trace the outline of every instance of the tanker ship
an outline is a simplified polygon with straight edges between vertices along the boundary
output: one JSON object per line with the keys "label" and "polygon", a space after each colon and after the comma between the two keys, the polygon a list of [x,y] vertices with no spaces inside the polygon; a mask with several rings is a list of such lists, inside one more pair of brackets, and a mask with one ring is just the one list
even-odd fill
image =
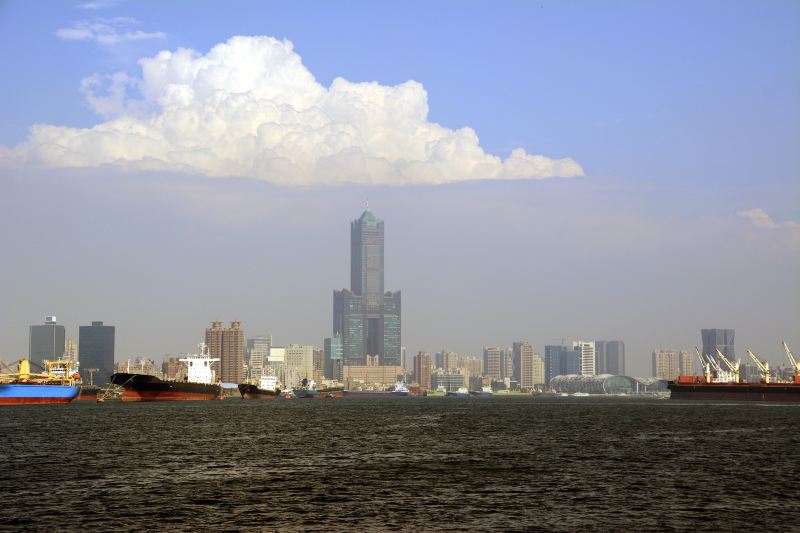
{"label": "tanker ship", "polygon": [[761,360],[749,350],[747,352],[761,372],[763,380],[757,383],[742,382],[739,373],[740,361],[730,362],[721,351],[717,350],[719,362],[709,355],[702,356],[696,347],[695,350],[704,369],[704,376],[679,376],[676,380],[668,382],[668,387],[671,392],[671,399],[690,400],[714,400],[800,402],[800,366],[784,341],[783,347],[794,370],[794,376],[792,382],[777,382],[773,380],[769,367],[769,363]]}
{"label": "tanker ship", "polygon": [[32,373],[30,369],[30,362],[26,359],[21,359],[18,363],[17,372],[8,374],[0,374],[0,405],[35,404],[53,403],[64,404],[71,402],[79,393],[80,388],[76,381],[81,378],[73,369],[73,361],[66,359],[51,361],[44,361],[44,373]]}
{"label": "tanker ship", "polygon": [[126,402],[183,400],[213,400],[222,398],[222,387],[217,381],[211,363],[221,360],[217,358],[210,358],[205,353],[205,346],[201,345],[201,355],[189,355],[179,361],[187,363],[187,378],[183,381],[163,380],[155,376],[142,374],[116,373],[111,376],[110,382],[122,387],[124,391],[120,399]]}
{"label": "tanker ship", "polygon": [[281,391],[277,377],[273,376],[262,376],[259,381],[258,385],[251,384],[247,383],[238,385],[238,389],[243,399],[248,400],[258,399],[259,400],[269,400],[277,398],[280,395]]}

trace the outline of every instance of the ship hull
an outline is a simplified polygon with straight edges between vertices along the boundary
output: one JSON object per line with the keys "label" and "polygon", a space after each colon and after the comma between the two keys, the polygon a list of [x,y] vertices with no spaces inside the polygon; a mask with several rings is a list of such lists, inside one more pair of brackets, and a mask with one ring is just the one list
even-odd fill
{"label": "ship hull", "polygon": [[243,399],[248,400],[273,400],[279,396],[279,393],[274,390],[261,390],[258,386],[249,384],[239,384],[238,389]]}
{"label": "ship hull", "polygon": [[78,396],[80,388],[75,385],[58,385],[35,383],[4,383],[0,385],[0,405],[43,404],[64,404],[69,403]]}
{"label": "ship hull", "polygon": [[748,401],[800,402],[800,384],[784,383],[695,383],[688,384],[683,383],[669,382],[668,387],[671,392],[670,399],[687,400],[715,400]]}
{"label": "ship hull", "polygon": [[75,401],[96,401],[100,390],[99,387],[91,386],[82,386],[79,395],[75,399]]}
{"label": "ship hull", "polygon": [[124,391],[120,399],[124,402],[175,401],[202,401],[218,399],[222,397],[222,391],[220,386],[216,384],[207,384],[187,382],[169,381],[162,380],[156,377],[147,375],[122,373],[116,373],[111,376],[110,382],[123,387]]}

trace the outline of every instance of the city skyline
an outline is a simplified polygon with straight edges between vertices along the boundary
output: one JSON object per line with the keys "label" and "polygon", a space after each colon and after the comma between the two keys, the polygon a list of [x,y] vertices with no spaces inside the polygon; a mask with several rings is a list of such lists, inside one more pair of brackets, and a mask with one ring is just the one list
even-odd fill
{"label": "city skyline", "polygon": [[626,374],[648,375],[653,349],[691,350],[702,343],[699,329],[735,329],[739,358],[747,347],[774,364],[785,363],[780,341],[800,347],[800,188],[799,5],[789,2],[611,4],[570,2],[483,4],[441,3],[318,5],[312,10],[274,4],[254,6],[234,1],[224,6],[195,6],[196,24],[181,24],[184,8],[147,2],[106,3],[94,10],[56,2],[44,9],[18,1],[0,6],[0,32],[8,82],[0,134],[0,216],[1,282],[0,359],[13,360],[28,352],[29,327],[56,313],[68,339],[78,339],[78,327],[97,321],[115,325],[117,359],[193,351],[211,320],[238,320],[249,334],[272,333],[277,344],[321,345],[331,333],[331,291],[349,280],[347,224],[366,200],[386,223],[386,287],[403,289],[402,339],[409,355],[443,349],[480,357],[484,348],[528,341],[539,354],[561,341],[616,339],[624,341]]}

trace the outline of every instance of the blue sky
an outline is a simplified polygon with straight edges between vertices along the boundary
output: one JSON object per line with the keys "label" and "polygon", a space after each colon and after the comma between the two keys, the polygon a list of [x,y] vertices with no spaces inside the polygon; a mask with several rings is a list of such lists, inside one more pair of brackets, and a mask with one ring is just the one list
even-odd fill
{"label": "blue sky", "polygon": [[[1,243],[16,256],[4,278],[18,280],[5,314],[0,356],[24,350],[26,325],[53,311],[79,323],[116,316],[121,325],[129,315],[90,289],[86,303],[55,287],[38,287],[29,267],[48,256],[21,243],[40,237],[43,249],[56,244],[20,205],[41,204],[68,219],[58,245],[72,284],[87,289],[96,251],[81,249],[76,233],[90,230],[96,220],[116,230],[114,238],[158,262],[175,260],[175,239],[202,245],[197,226],[222,237],[228,228],[242,235],[230,245],[268,266],[243,279],[239,297],[191,318],[179,336],[165,333],[149,345],[121,332],[121,353],[151,354],[190,348],[207,321],[249,317],[254,329],[284,330],[283,342],[320,342],[329,327],[329,293],[313,301],[322,288],[295,281],[313,325],[303,330],[278,312],[292,295],[282,293],[282,302],[264,302],[265,310],[245,303],[260,274],[282,279],[292,275],[272,262],[277,252],[260,234],[299,254],[291,239],[308,231],[306,247],[323,251],[340,272],[324,282],[329,289],[345,285],[347,254],[332,245],[330,229],[341,225],[341,237],[366,196],[387,224],[387,254],[398,256],[387,268],[387,287],[404,289],[405,310],[439,309],[440,323],[404,315],[404,339],[412,350],[448,348],[476,354],[483,344],[506,344],[525,337],[540,349],[554,338],[623,338],[645,374],[648,352],[658,344],[686,348],[699,341],[699,327],[737,327],[738,338],[777,353],[779,336],[791,337],[800,316],[797,282],[800,146],[800,6],[795,2],[387,2],[375,3],[119,2],[102,9],[81,9],[78,2],[26,3],[0,2],[0,46],[4,68],[0,145],[13,147],[25,142],[33,123],[85,128],[104,122],[84,101],[80,81],[90,76],[123,72],[136,79],[142,75],[137,61],[166,49],[191,48],[201,54],[237,35],[266,35],[291,41],[307,70],[326,88],[336,78],[392,86],[414,79],[427,91],[428,120],[450,129],[473,128],[485,152],[506,159],[515,147],[553,159],[570,158],[582,167],[586,177],[397,187],[353,185],[296,190],[245,179],[217,180],[190,173],[117,172],[107,167],[65,169],[26,161],[2,172],[9,193],[0,203],[3,225],[20,229]],[[121,31],[139,31],[160,36],[111,44],[59,38],[56,31],[115,17],[133,17]],[[414,236],[427,230],[422,223],[445,226],[449,255],[436,248],[443,243],[417,243],[428,255],[415,258]],[[319,213],[305,230],[268,231],[305,206]],[[481,297],[514,318],[496,321],[460,291],[479,284]],[[626,312],[602,311],[604,301],[642,313],[661,298],[668,307],[628,325]],[[457,301],[475,313],[448,319],[443,301]],[[421,268],[418,264],[449,265],[448,283]],[[160,234],[134,214],[145,211],[171,230]],[[586,293],[600,310],[569,313]],[[455,339],[466,322],[486,329],[468,339]],[[454,219],[472,233],[463,243],[449,225]],[[224,278],[234,266],[212,260],[213,271]],[[86,212],[81,215],[58,204],[67,197]],[[758,208],[771,219],[736,216]],[[223,212],[204,211],[225,196]],[[232,211],[255,210],[245,223]],[[431,296],[429,285],[447,287],[451,290]],[[191,301],[197,286],[191,283],[182,296]],[[711,285],[717,302],[699,295]],[[568,283],[563,268],[583,283]],[[636,303],[645,286],[649,301]],[[121,260],[108,262],[108,270],[119,269]],[[591,260],[576,251],[589,247]],[[115,205],[113,213],[97,206]]]}

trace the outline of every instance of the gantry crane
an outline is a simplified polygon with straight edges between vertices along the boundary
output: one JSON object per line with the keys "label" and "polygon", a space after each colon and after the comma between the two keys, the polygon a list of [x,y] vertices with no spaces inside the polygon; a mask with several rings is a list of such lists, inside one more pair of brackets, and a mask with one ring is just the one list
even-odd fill
{"label": "gantry crane", "polygon": [[734,383],[740,383],[740,372],[739,374],[740,362],[738,360],[734,363],[728,360],[726,356],[717,348],[716,351],[719,357],[730,370],[733,377]]}
{"label": "gantry crane", "polygon": [[800,362],[797,361],[793,355],[785,341],[781,341],[786,354],[794,371],[794,383],[800,383]]}
{"label": "gantry crane", "polygon": [[748,349],[747,352],[751,358],[758,367],[763,374],[765,383],[770,383],[770,377],[769,362],[767,361],[762,362],[753,352]]}

